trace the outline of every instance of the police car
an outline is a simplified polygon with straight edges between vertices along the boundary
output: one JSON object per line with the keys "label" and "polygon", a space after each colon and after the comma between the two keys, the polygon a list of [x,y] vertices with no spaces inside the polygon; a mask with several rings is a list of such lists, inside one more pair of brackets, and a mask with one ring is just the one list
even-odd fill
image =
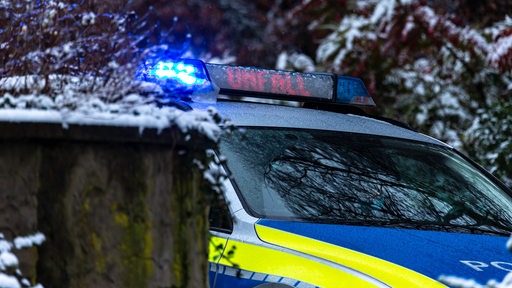
{"label": "police car", "polygon": [[[512,228],[512,192],[491,175],[462,154],[440,141],[416,132],[397,122],[368,115],[353,106],[358,105],[375,105],[360,79],[332,74],[291,72],[235,66],[182,62],[165,66],[165,77],[184,77],[186,84],[218,87],[220,95],[229,96],[212,104],[191,103],[192,110],[212,106],[241,129],[222,139],[218,153],[227,159],[225,168],[230,178],[223,183],[225,199],[211,204],[210,223],[211,236],[209,262],[209,287],[446,287],[437,280],[443,275],[459,277],[484,283],[492,279],[499,281],[512,269],[512,254],[504,247]],[[233,96],[271,98],[281,101],[298,101],[296,107],[271,104],[233,101]]]}

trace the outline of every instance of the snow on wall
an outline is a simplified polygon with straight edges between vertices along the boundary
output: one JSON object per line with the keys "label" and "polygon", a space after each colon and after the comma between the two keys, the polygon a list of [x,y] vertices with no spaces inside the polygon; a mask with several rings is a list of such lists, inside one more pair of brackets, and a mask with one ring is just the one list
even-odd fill
{"label": "snow on wall", "polygon": [[[143,95],[139,93],[131,93],[118,101],[110,103],[102,99],[101,95],[91,95],[79,92],[83,83],[74,78],[64,82],[67,87],[62,87],[60,95],[51,96],[35,92],[28,94],[14,96],[7,92],[0,99],[0,121],[7,122],[28,122],[61,123],[64,129],[71,125],[95,125],[139,127],[140,132],[147,128],[155,128],[160,131],[175,125],[184,133],[195,130],[203,134],[213,141],[217,141],[221,134],[221,130],[215,118],[217,113],[214,109],[183,111],[173,107],[159,107],[152,97]],[[0,89],[8,91],[20,91],[27,87],[36,92],[42,84],[32,77],[13,77],[0,80]],[[141,83],[140,90],[146,94],[153,92],[159,93],[159,87],[148,83]]]}

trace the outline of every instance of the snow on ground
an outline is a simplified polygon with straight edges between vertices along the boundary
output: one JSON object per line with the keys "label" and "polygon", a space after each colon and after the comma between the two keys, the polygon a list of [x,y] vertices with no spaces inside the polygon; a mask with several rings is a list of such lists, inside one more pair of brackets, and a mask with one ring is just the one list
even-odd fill
{"label": "snow on ground", "polygon": [[0,272],[0,287],[5,288],[17,288],[21,287],[19,281],[13,276],[8,275]]}
{"label": "snow on ground", "polygon": [[[35,286],[31,286],[29,279],[24,278],[18,268],[19,263],[18,259],[11,250],[14,248],[18,250],[31,247],[35,245],[41,245],[45,240],[45,236],[41,233],[36,233],[32,235],[24,236],[15,238],[12,243],[4,238],[4,234],[0,233],[0,288],[19,288],[23,287],[42,288],[42,284],[36,284]],[[15,270],[16,276],[12,275],[7,272],[12,270]]]}

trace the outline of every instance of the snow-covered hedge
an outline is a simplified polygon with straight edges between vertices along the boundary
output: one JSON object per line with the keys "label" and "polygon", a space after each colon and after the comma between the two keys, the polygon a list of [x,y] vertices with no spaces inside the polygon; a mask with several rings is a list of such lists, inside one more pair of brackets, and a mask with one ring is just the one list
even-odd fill
{"label": "snow-covered hedge", "polygon": [[[512,185],[512,168],[510,156],[512,150],[510,108],[512,89],[512,18],[505,16],[499,19],[488,17],[486,24],[471,22],[456,14],[460,9],[449,10],[454,7],[485,7],[484,2],[479,5],[470,5],[462,1],[383,0],[369,0],[347,1],[346,10],[340,7],[338,17],[330,17],[333,7],[328,0],[315,1],[304,1],[291,14],[296,19],[323,8],[323,13],[308,26],[312,32],[322,36],[315,57],[315,69],[321,71],[330,70],[338,73],[362,77],[378,105],[379,113],[401,120],[423,132],[441,139],[462,150],[484,165],[508,185]],[[294,68],[298,65],[292,62],[286,65],[279,61],[281,67]],[[481,18],[480,14],[473,12],[475,18]],[[493,3],[498,7],[505,2]]]}
{"label": "snow-covered hedge", "polygon": [[[135,14],[125,13],[121,14],[120,8],[106,2],[86,1],[79,5],[69,1],[24,1],[2,0],[0,4],[0,21],[2,28],[0,32],[0,61],[4,63],[0,69],[0,78],[19,76],[31,76],[23,85],[16,85],[14,90],[5,85],[0,89],[1,94],[9,93],[13,95],[24,94],[42,94],[52,97],[62,95],[70,76],[74,76],[73,81],[86,82],[76,92],[97,94],[109,101],[116,101],[133,88],[131,83],[136,67],[135,61],[140,53],[138,42],[144,40],[146,35],[133,33],[141,25]],[[65,75],[59,79],[54,75]],[[39,85],[30,85],[31,81]]]}

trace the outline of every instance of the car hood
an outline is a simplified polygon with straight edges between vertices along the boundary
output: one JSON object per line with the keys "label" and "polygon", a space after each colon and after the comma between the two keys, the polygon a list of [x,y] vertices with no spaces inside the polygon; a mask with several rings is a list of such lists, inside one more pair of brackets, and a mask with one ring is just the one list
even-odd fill
{"label": "car hood", "polygon": [[[415,271],[436,280],[441,276],[453,276],[476,280],[478,282],[484,284],[493,279],[501,281],[512,268],[512,255],[506,248],[507,237],[432,231],[396,228],[389,228],[296,222],[269,220],[259,220],[256,225],[257,234],[263,241],[329,260],[336,263],[356,269],[381,280],[385,272],[381,271],[375,273],[383,275],[375,275],[374,270],[396,270],[396,265],[390,264],[390,262]],[[387,265],[391,265],[389,269],[382,269]]]}

